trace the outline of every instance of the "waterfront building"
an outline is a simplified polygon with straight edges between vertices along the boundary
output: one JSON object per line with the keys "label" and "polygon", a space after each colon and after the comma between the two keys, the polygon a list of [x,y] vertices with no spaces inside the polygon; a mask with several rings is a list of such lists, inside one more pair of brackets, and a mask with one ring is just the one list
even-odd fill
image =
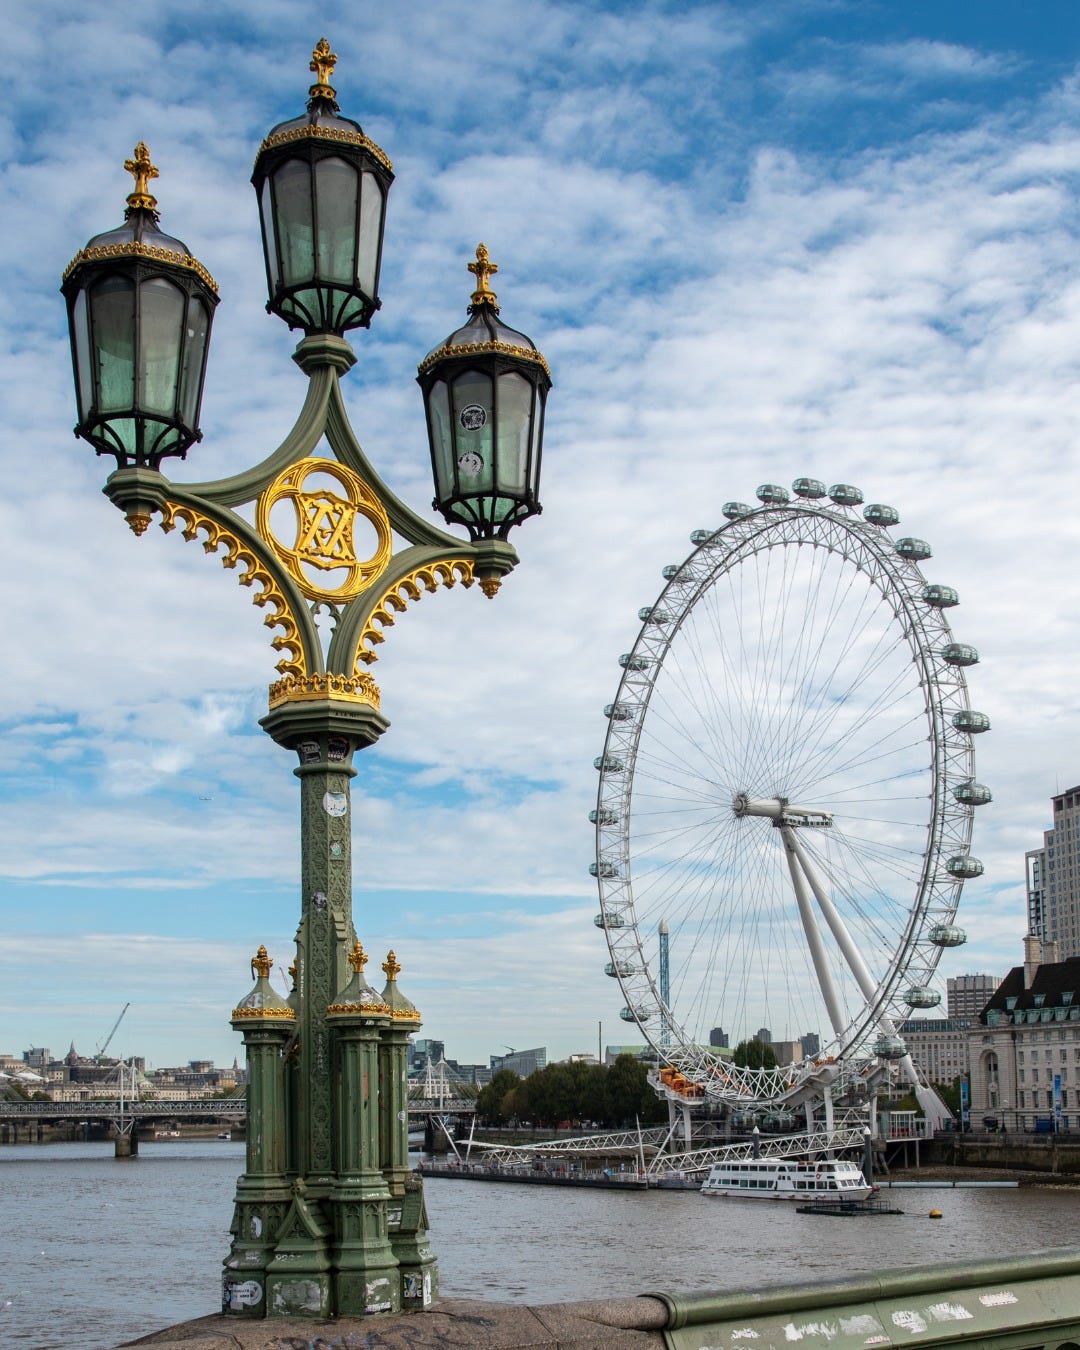
{"label": "waterfront building", "polygon": [[657,1060],[656,1053],[651,1045],[639,1043],[628,1045],[609,1045],[605,1046],[604,1065],[609,1068],[613,1066],[618,1058],[624,1055],[628,1055],[646,1064],[655,1064]]}
{"label": "waterfront building", "polygon": [[1056,942],[1062,959],[1080,958],[1080,785],[1052,797],[1053,825],[1043,836],[1043,846],[1025,854],[1029,932],[1044,942]]}
{"label": "waterfront building", "polygon": [[996,976],[985,974],[966,974],[947,978],[947,1015],[949,1019],[966,1020],[973,1023],[979,1018],[983,1010],[994,994],[1000,981]]}
{"label": "waterfront building", "polygon": [[958,1077],[969,1072],[969,1038],[976,1023],[976,1018],[931,1017],[927,1018],[909,1018],[900,1024],[898,1031],[914,1062],[931,1084],[950,1087]]}
{"label": "waterfront building", "polygon": [[509,1070],[524,1078],[547,1066],[547,1055],[546,1046],[520,1051],[512,1051],[502,1056],[490,1055],[490,1067],[493,1074],[501,1070]]}
{"label": "waterfront building", "polygon": [[1080,1129],[1080,956],[1059,961],[1057,945],[1030,934],[1024,940],[1024,964],[1013,968],[998,987],[973,1030],[971,1048],[971,1088],[972,1118],[976,1129],[991,1119],[1010,1130],[1043,1132]]}
{"label": "waterfront building", "polygon": [[776,1058],[777,1066],[786,1066],[799,1061],[803,1056],[801,1040],[789,1041],[771,1041],[771,1047]]}

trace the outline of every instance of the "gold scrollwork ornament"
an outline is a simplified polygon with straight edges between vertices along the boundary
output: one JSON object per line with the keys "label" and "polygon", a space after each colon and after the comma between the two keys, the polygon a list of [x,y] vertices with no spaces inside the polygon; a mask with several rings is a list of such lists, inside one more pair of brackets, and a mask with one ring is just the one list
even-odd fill
{"label": "gold scrollwork ornament", "polygon": [[[257,530],[308,599],[344,602],[357,596],[388,567],[392,548],[391,528],[383,505],[357,474],[338,461],[308,456],[287,467],[259,497],[257,505]],[[295,532],[291,542],[282,539],[271,521],[272,510],[282,502],[290,502],[295,514]],[[358,516],[369,522],[376,533],[375,552],[368,558],[357,558],[355,535]],[[309,480],[315,476],[332,480],[341,490],[340,494],[322,483],[308,491]],[[321,584],[314,573],[327,573],[327,584]]]}

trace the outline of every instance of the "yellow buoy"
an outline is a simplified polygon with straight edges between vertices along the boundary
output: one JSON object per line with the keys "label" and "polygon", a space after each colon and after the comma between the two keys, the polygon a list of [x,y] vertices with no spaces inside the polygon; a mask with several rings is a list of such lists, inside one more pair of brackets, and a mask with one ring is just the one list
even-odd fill
{"label": "yellow buoy", "polygon": [[928,1217],[932,1219],[938,1219],[942,1218],[942,1212],[938,1209],[932,1209],[929,1213]]}

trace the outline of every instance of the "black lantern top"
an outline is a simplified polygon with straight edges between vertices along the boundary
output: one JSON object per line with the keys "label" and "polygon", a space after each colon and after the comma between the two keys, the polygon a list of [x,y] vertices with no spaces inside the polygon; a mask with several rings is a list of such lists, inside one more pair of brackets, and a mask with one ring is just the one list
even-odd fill
{"label": "black lantern top", "polygon": [[66,268],[61,289],[67,301],[79,412],[76,434],[88,440],[101,453],[115,454],[119,466],[133,464],[157,468],[166,455],[184,456],[189,446],[201,438],[198,422],[212,314],[218,300],[216,283],[183,242],[160,231],[156,199],[148,190],[149,181],[160,175],[142,141],[124,167],[135,177],[122,226],[93,237]]}
{"label": "black lantern top", "polygon": [[468,322],[430,352],[417,369],[425,400],[436,493],[434,504],[450,522],[465,524],[474,540],[507,537],[509,528],[541,510],[538,493],[545,402],[552,382],[546,360],[529,337],[501,322],[497,298],[488,281],[497,269],[482,242],[468,267],[478,281],[470,300]]}
{"label": "black lantern top", "polygon": [[341,333],[353,327],[367,327],[380,304],[378,297],[386,197],[393,179],[391,162],[354,120],[340,115],[335,89],[328,83],[338,58],[324,37],[313,51],[310,68],[316,75],[304,115],[276,125],[261,145],[251,179],[258,193],[269,294],[267,309],[308,333]]}

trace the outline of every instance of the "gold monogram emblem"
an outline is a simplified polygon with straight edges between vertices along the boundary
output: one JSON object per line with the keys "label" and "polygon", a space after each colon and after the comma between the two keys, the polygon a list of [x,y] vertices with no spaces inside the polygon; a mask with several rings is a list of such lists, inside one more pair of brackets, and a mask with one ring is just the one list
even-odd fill
{"label": "gold monogram emblem", "polygon": [[[350,468],[333,460],[309,457],[290,465],[260,496],[257,506],[257,527],[260,535],[271,547],[308,599],[342,602],[354,597],[385,570],[391,555],[391,531],[387,515],[376,497]],[[366,522],[374,529],[375,547],[369,557],[357,557],[357,527]],[[292,515],[277,508],[287,503],[293,507]]]}

